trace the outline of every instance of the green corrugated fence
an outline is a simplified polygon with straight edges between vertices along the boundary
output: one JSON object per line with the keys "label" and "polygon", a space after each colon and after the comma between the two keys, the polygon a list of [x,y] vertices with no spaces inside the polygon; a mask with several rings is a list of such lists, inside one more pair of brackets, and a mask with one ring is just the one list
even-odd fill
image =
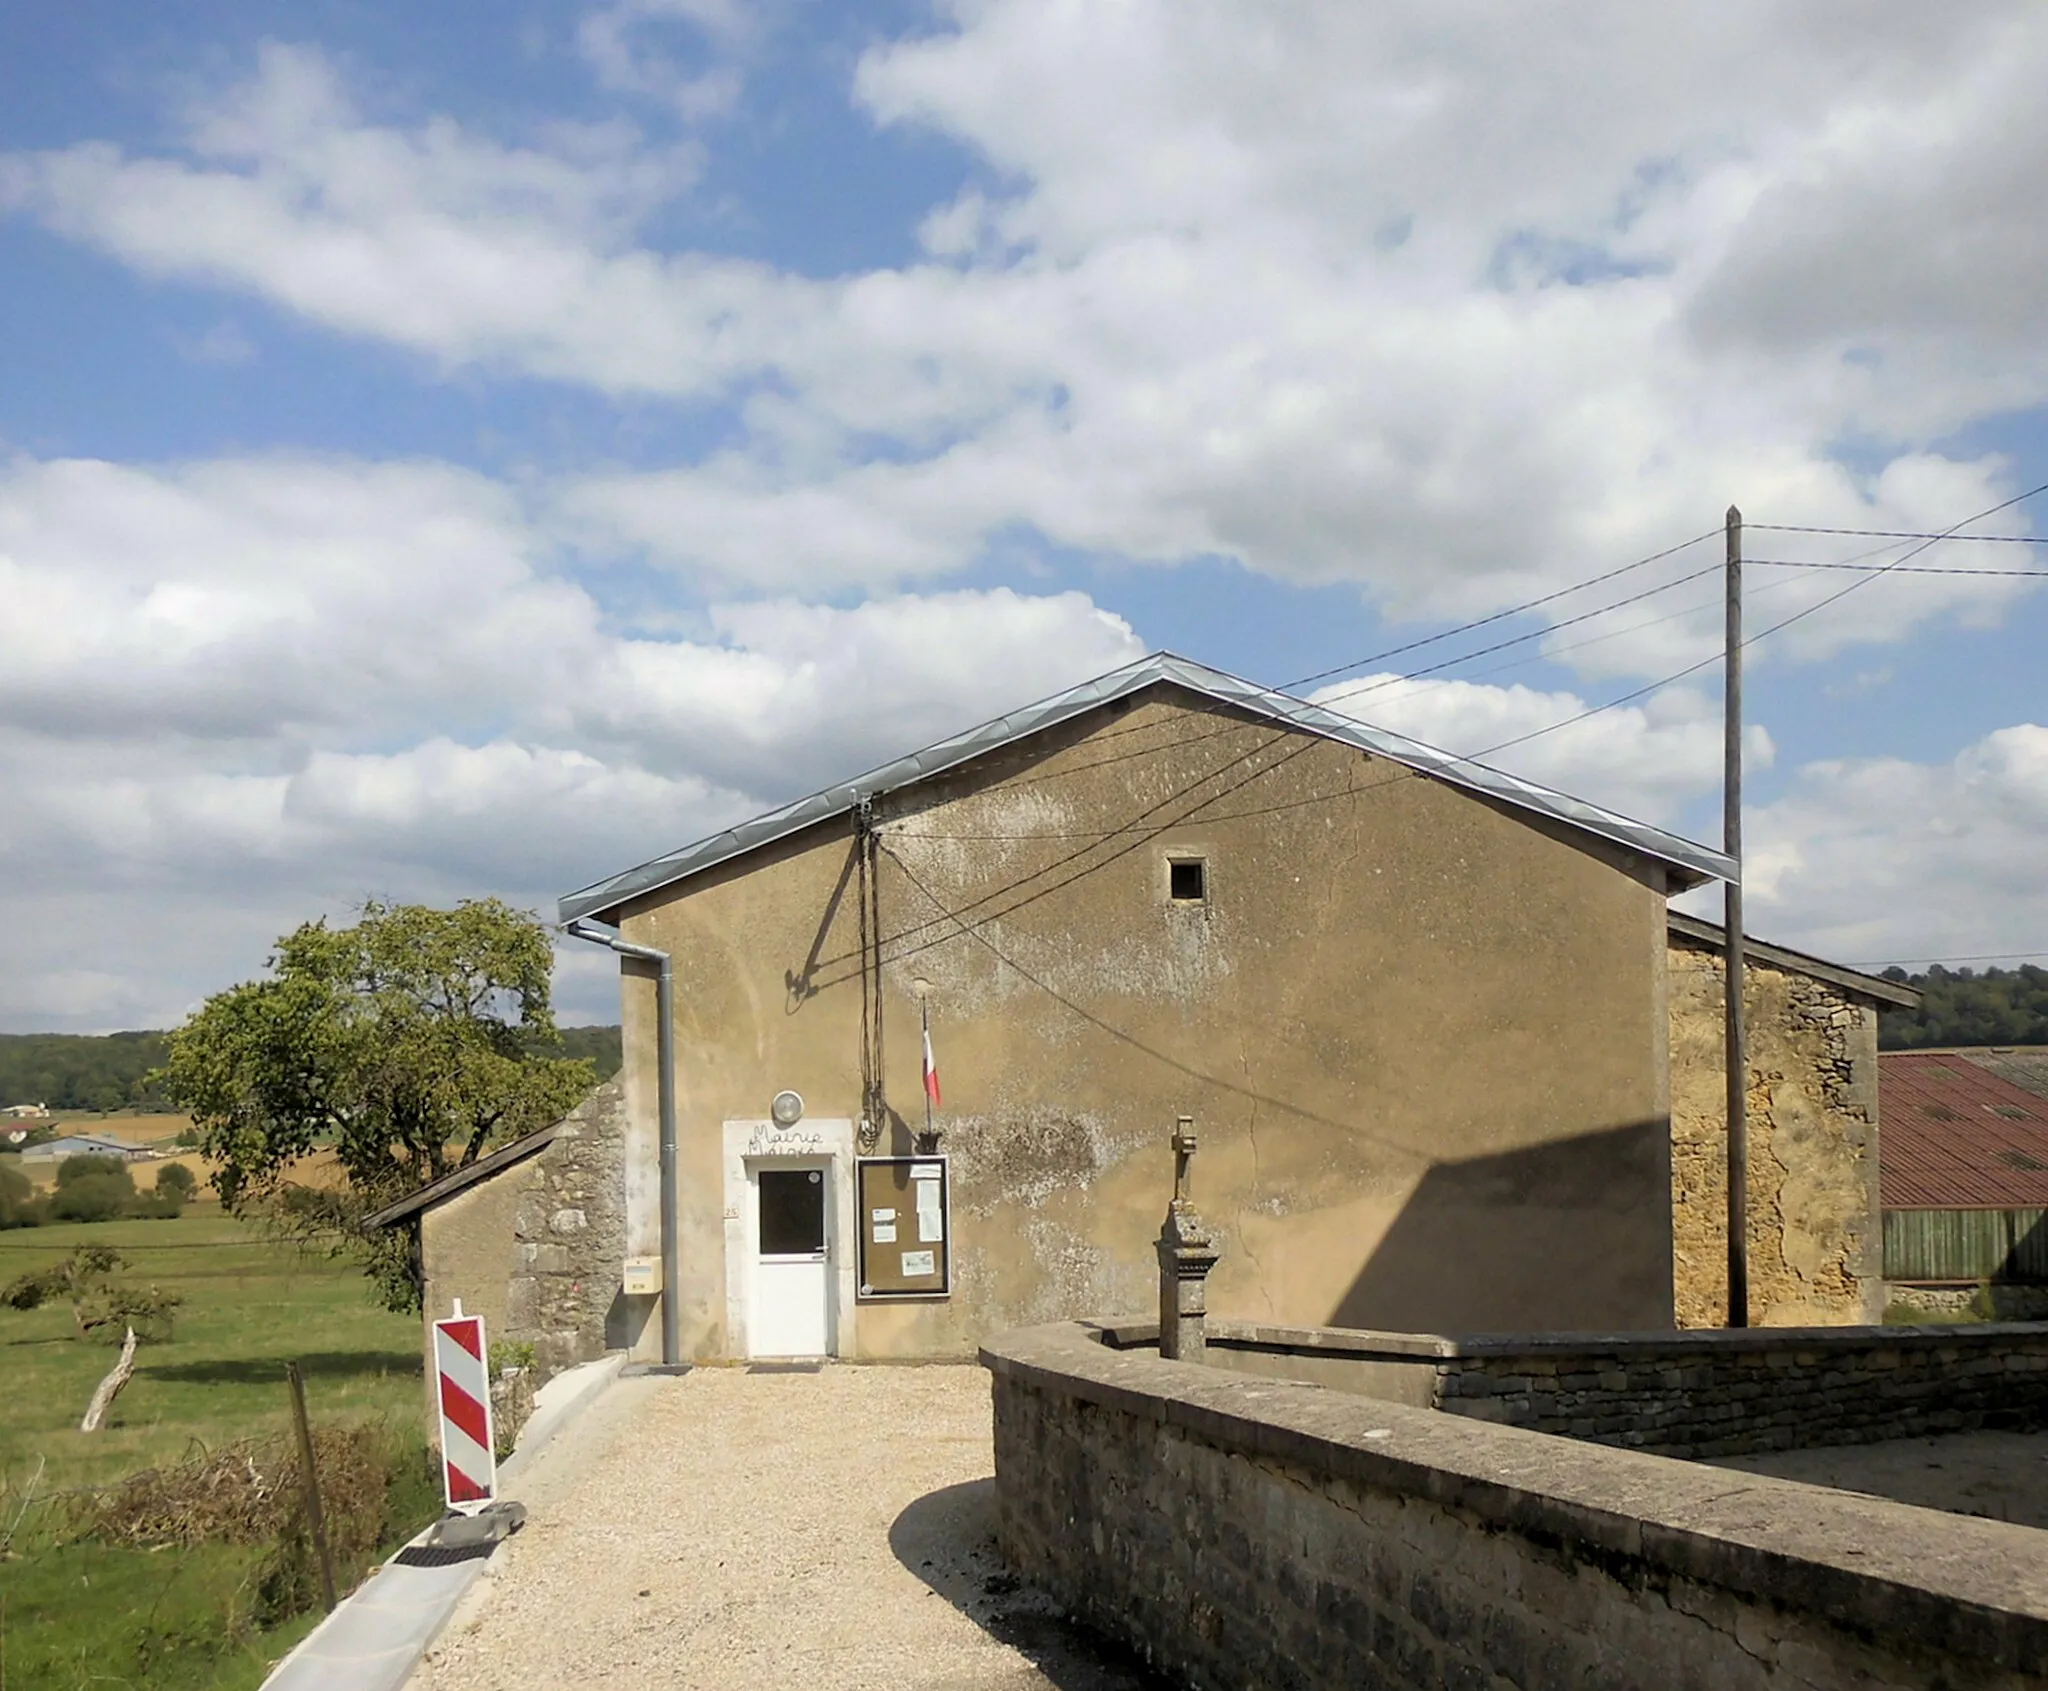
{"label": "green corrugated fence", "polygon": [[1883,1214],[1883,1270],[1886,1280],[1913,1282],[1951,1282],[2048,1283],[2048,1209],[1887,1209]]}

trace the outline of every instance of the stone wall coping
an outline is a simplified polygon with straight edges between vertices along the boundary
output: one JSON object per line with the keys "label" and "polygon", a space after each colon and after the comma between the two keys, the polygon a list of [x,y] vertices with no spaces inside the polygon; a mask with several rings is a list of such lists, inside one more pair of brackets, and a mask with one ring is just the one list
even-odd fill
{"label": "stone wall coping", "polygon": [[[1593,1332],[1448,1336],[1359,1329],[1293,1327],[1209,1319],[1206,1342],[1231,1348],[1295,1351],[1389,1360],[1474,1360],[1567,1355],[1649,1360],[1708,1357],[1729,1352],[1860,1352],[1875,1349],[1916,1350],[2003,1351],[2020,1342],[2030,1346],[2048,1343],[2048,1324],[2032,1322],[1684,1330],[1607,1333]],[[1133,1319],[1082,1323],[1112,1349],[1140,1348],[1157,1343],[1157,1322]]]}
{"label": "stone wall coping", "polygon": [[1619,1576],[1641,1567],[1762,1599],[1869,1635],[2035,1675],[2048,1671],[2048,1535],[2033,1529],[1576,1440],[1109,1347],[1102,1339],[1135,1323],[1065,1323],[1007,1332],[981,1347],[980,1362],[999,1378],[1174,1427],[1223,1450],[1420,1499],[1611,1566]]}

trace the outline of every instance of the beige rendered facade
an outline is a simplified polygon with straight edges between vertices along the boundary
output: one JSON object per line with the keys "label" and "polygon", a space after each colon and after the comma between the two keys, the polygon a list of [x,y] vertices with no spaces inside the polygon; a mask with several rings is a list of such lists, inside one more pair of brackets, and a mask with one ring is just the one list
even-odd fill
{"label": "beige rendered facade", "polygon": [[[1235,1319],[1446,1331],[1669,1328],[1674,1320],[1665,890],[1701,880],[1662,856],[1164,681],[873,797],[869,819],[843,813],[636,896],[581,907],[674,959],[678,1141],[679,1317],[686,1359],[774,1354],[763,1309],[763,1171],[818,1174],[830,1235],[823,1350],[847,1357],[958,1357],[995,1329],[1155,1305],[1152,1244],[1173,1180],[1167,1140],[1177,1114],[1197,1119],[1194,1196],[1224,1247],[1208,1291],[1211,1311]],[[854,1261],[853,1163],[865,1154],[925,1152],[919,1015],[927,1009],[944,1089],[936,1147],[950,1166],[949,1295],[866,1300]],[[628,962],[624,989],[626,1250],[651,1259],[659,1250],[653,969]],[[806,1102],[793,1127],[770,1122],[770,1099],[787,1089]],[[656,1345],[653,1297],[635,1300],[640,1355]]]}

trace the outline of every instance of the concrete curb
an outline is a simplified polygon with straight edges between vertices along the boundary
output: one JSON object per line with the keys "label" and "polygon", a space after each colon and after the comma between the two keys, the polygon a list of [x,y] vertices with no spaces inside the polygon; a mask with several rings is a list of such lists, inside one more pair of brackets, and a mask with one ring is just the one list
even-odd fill
{"label": "concrete curb", "polygon": [[[422,1656],[488,1565],[491,1551],[446,1561],[425,1559],[440,1554],[427,1549],[430,1527],[381,1567],[279,1663],[263,1683],[264,1691],[401,1691]],[[525,1470],[571,1420],[614,1381],[627,1358],[620,1352],[559,1374],[536,1394],[536,1408],[513,1453],[499,1467],[500,1486]],[[415,1551],[423,1553],[420,1560],[399,1560]]]}
{"label": "concrete curb", "polygon": [[602,1358],[564,1371],[541,1387],[535,1395],[535,1407],[510,1456],[499,1467],[500,1482],[516,1477],[549,1445],[568,1422],[615,1381],[628,1359],[627,1352],[614,1352]]}

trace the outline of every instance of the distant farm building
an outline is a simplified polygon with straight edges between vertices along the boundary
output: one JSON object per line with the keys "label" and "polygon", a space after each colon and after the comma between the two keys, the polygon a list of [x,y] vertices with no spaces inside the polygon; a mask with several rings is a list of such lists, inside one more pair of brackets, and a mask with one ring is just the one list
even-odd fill
{"label": "distant farm building", "polygon": [[1880,1058],[1884,1107],[1882,1162],[1885,1276],[1888,1281],[1920,1287],[2048,1286],[2048,1101],[1993,1072],[1971,1052],[1894,1052]]}
{"label": "distant farm building", "polygon": [[70,1134],[27,1147],[19,1154],[24,1162],[58,1162],[73,1156],[87,1155],[115,1157],[128,1162],[139,1162],[151,1159],[156,1154],[151,1148],[105,1135],[91,1134]]}

